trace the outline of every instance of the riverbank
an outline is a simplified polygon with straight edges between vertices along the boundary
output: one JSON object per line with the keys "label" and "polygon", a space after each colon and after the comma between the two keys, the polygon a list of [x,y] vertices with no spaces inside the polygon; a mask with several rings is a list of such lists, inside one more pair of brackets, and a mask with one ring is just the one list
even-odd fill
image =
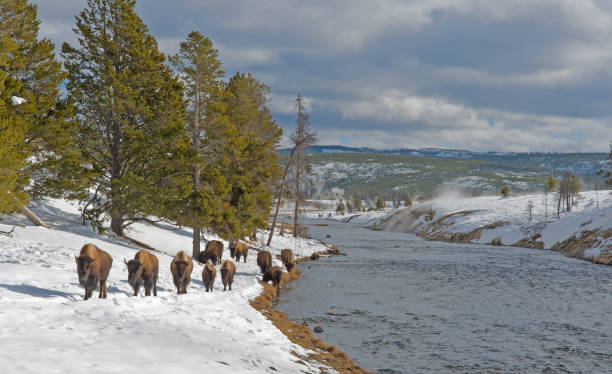
{"label": "riverbank", "polygon": [[[425,239],[459,243],[502,245],[529,248],[556,250],[568,256],[606,265],[612,265],[612,190],[582,192],[570,212],[562,212],[557,216],[552,194],[548,198],[547,205],[543,194],[536,194],[508,197],[488,196],[467,198],[456,195],[449,195],[424,203],[392,212],[368,212],[363,215],[359,214],[330,217],[333,219],[362,224],[377,230],[394,231],[413,233]],[[531,220],[529,211],[531,205]]]}
{"label": "riverbank", "polygon": [[350,250],[350,256],[334,256],[325,260],[307,263],[299,280],[282,290],[275,308],[294,321],[324,328],[317,336],[329,344],[337,346],[368,369],[382,373],[516,373],[549,372],[596,373],[612,364],[612,356],[607,348],[612,337],[609,320],[612,267],[595,265],[567,257],[555,252],[512,247],[450,243],[423,239],[412,234],[370,230],[359,224],[325,221],[326,226],[313,225],[324,221],[309,221],[308,235]]}
{"label": "riverbank", "polygon": [[[0,230],[6,232],[13,230],[10,236],[0,235],[0,342],[4,348],[0,355],[4,373],[28,373],[54,371],[70,373],[98,373],[140,370],[183,372],[209,371],[217,373],[254,372],[294,372],[325,373],[336,372],[331,366],[309,358],[313,351],[293,342],[277,328],[271,320],[250,305],[251,301],[270,292],[262,282],[254,251],[250,251],[247,262],[236,263],[237,271],[231,292],[224,292],[218,269],[213,293],[205,293],[201,280],[202,265],[195,263],[187,295],[177,295],[169,269],[173,255],[180,250],[191,251],[191,233],[187,230],[156,224],[137,223],[130,227],[129,236],[154,248],[160,264],[157,297],[133,297],[123,259],[131,259],[140,248],[113,235],[100,235],[80,224],[78,209],[67,201],[50,199],[32,204],[31,208],[51,229],[34,226],[21,216],[3,217]],[[78,284],[74,259],[83,244],[93,243],[110,254],[114,261],[107,283],[108,299],[83,300],[83,288]],[[276,237],[271,250],[276,255],[283,248],[292,248],[298,258],[309,257],[313,251],[327,251],[319,241],[286,237]],[[216,239],[213,235],[205,234],[207,240]],[[227,246],[222,257],[229,258]],[[274,258],[274,265],[281,262]]]}

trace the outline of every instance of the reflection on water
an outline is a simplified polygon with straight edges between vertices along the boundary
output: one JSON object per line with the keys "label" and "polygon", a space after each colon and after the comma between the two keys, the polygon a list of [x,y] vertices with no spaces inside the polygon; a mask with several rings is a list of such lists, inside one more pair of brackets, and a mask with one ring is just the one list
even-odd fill
{"label": "reflection on water", "polygon": [[301,264],[302,277],[281,291],[277,308],[293,320],[325,328],[320,335],[326,342],[338,346],[364,367],[383,373],[428,372],[470,373],[479,372],[508,373],[603,373],[612,371],[612,267],[568,258],[554,252],[520,248],[467,245],[425,241],[409,234],[373,231],[349,224],[328,222],[328,227],[309,226],[309,235],[338,246],[349,254]]}

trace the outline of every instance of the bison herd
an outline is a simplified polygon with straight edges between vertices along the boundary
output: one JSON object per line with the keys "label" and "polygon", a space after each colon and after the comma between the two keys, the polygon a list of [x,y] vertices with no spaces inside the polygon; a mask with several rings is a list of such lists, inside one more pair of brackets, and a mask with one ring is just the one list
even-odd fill
{"label": "bison herd", "polygon": [[[85,244],[80,251],[79,256],[75,256],[79,282],[85,289],[85,300],[92,297],[93,290],[99,285],[99,298],[107,298],[106,283],[113,261],[110,255],[92,244]],[[153,296],[157,296],[157,285],[159,265],[157,257],[142,248],[131,261],[124,260],[128,270],[128,282],[134,291],[133,295],[137,296],[141,285],[145,290],[145,296],[150,296],[153,290]],[[202,273],[202,279],[206,292],[212,292],[216,274],[215,265],[222,263],[223,243],[217,240],[212,240],[207,243],[205,250],[198,259],[204,266]],[[191,280],[191,275],[193,268],[193,260],[183,251],[179,251],[171,261],[170,268],[174,283],[178,294],[185,294],[187,287]],[[282,269],[277,266],[272,266],[272,256],[270,252],[265,250],[259,250],[257,256],[257,263],[263,275],[263,282],[271,281],[278,291],[282,279]],[[221,266],[221,278],[224,292],[227,288],[231,291],[236,268],[235,263],[226,259]],[[243,257],[245,264],[249,249],[248,245],[240,241],[231,241],[229,245],[230,255],[237,262]],[[281,259],[287,271],[291,271],[295,264],[293,253],[291,249],[282,249],[281,254]]]}

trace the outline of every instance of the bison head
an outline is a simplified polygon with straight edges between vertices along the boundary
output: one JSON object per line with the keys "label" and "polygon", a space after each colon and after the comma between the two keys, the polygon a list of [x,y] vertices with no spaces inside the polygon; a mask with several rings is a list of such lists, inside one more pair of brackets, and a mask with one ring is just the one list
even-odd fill
{"label": "bison head", "polygon": [[186,276],[186,271],[188,263],[185,261],[176,261],[175,264],[177,272],[176,273],[178,274],[176,274],[179,280],[179,281],[183,281]]}
{"label": "bison head", "polygon": [[80,285],[82,285],[86,283],[91,271],[92,265],[95,260],[87,256],[82,256],[76,257],[75,255],[75,259],[77,264],[77,271]]}
{"label": "bison head", "polygon": [[124,259],[125,264],[127,265],[128,271],[128,282],[133,288],[136,284],[140,283],[143,277],[144,266],[139,261],[134,259],[129,261],[129,262]]}

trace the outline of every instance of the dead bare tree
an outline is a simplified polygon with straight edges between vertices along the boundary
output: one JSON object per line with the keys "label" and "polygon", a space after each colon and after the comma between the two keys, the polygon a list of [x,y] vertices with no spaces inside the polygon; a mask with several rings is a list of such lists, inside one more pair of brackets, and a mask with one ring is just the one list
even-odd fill
{"label": "dead bare tree", "polygon": [[298,229],[298,215],[302,194],[301,190],[303,182],[308,179],[303,176],[309,174],[310,170],[309,160],[305,151],[317,141],[316,132],[308,127],[309,117],[304,106],[304,99],[299,93],[294,103],[298,113],[296,130],[294,134],[291,138],[293,145],[279,188],[276,207],[267,244],[269,246],[272,240],[280,206],[282,202],[282,198],[285,184],[289,175],[289,171],[292,170],[292,181],[294,184],[294,193],[296,201],[294,211],[294,226],[293,235],[297,237]]}

